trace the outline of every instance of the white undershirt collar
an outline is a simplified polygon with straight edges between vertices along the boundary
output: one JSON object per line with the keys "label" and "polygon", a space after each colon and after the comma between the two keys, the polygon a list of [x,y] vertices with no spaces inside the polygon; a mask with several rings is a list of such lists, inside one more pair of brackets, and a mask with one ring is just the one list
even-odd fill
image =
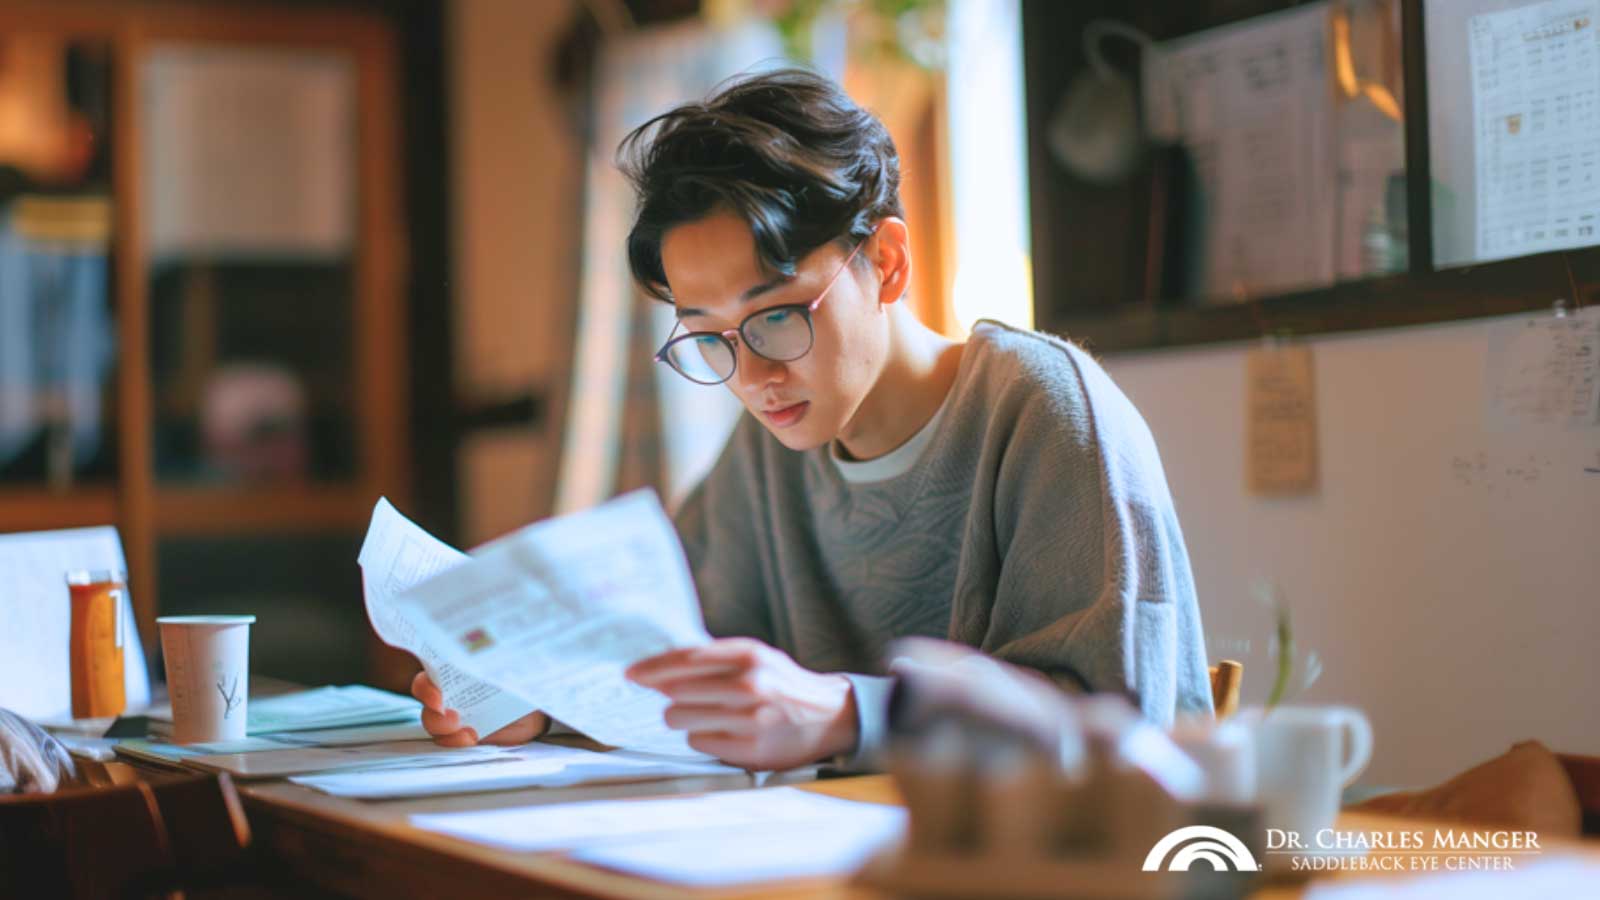
{"label": "white undershirt collar", "polygon": [[897,477],[911,470],[933,438],[954,392],[953,386],[931,419],[908,440],[890,452],[874,459],[862,461],[844,459],[841,452],[842,446],[837,439],[829,444],[828,456],[843,479],[852,484],[860,484],[884,481]]}

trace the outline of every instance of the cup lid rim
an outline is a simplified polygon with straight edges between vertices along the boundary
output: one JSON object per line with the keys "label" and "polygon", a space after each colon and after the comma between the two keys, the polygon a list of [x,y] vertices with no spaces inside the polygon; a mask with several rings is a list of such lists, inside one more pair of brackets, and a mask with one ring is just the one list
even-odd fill
{"label": "cup lid rim", "polygon": [[125,585],[127,581],[127,575],[124,568],[107,566],[98,568],[84,567],[67,570],[63,573],[66,583],[73,586],[85,586],[93,584],[114,583]]}
{"label": "cup lid rim", "polygon": [[239,614],[237,615],[190,615],[164,616],[156,618],[157,624],[202,625],[226,625],[249,624],[256,622],[256,616],[252,614]]}

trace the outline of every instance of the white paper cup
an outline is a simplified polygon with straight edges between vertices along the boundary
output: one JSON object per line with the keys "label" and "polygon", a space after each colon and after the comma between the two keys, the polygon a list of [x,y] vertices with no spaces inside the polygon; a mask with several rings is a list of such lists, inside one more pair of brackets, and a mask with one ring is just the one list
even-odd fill
{"label": "white paper cup", "polygon": [[248,675],[249,626],[256,620],[254,615],[214,615],[206,616],[171,616],[158,618],[173,716],[173,742],[181,744],[243,739],[246,735]]}

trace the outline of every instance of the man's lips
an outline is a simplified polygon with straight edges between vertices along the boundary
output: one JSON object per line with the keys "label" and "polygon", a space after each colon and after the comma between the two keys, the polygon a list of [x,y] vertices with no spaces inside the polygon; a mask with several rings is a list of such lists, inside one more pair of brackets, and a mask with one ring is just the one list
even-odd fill
{"label": "man's lips", "polygon": [[776,427],[787,427],[799,421],[803,416],[809,407],[809,401],[802,401],[797,403],[767,408],[762,409],[762,415]]}

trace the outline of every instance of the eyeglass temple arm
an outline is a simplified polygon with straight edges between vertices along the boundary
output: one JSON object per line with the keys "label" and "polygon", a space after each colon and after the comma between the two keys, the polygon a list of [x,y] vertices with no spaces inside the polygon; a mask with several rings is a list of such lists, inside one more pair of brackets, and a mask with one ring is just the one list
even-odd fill
{"label": "eyeglass temple arm", "polygon": [[666,349],[671,343],[674,336],[682,324],[681,320],[677,320],[662,347],[653,355],[656,362],[666,362],[665,355]]}
{"label": "eyeglass temple arm", "polygon": [[867,240],[863,240],[852,249],[844,262],[836,271],[823,290],[808,306],[808,310],[814,313],[842,274],[848,267],[860,250],[865,244]]}

